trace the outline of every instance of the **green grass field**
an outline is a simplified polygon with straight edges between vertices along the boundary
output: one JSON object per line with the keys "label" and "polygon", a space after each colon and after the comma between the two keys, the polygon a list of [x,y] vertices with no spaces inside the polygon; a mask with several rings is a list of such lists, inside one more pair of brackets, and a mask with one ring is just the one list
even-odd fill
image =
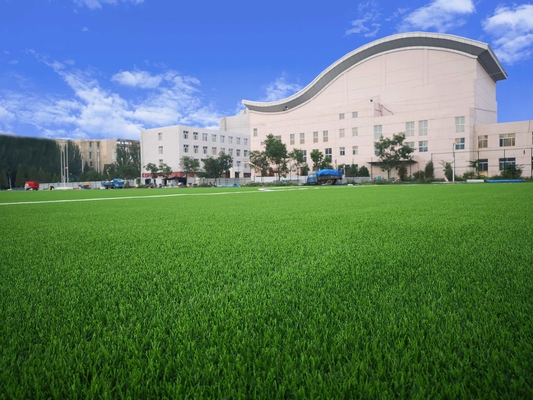
{"label": "green grass field", "polygon": [[290,188],[261,191],[256,188],[45,192],[0,192],[0,398],[302,398],[533,398],[533,184],[481,184]]}

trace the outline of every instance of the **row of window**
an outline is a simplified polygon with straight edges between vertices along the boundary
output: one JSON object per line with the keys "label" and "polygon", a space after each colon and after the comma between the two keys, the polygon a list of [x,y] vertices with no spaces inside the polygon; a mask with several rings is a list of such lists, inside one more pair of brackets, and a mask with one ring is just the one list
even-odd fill
{"label": "row of window", "polygon": [[[507,134],[500,134],[499,137],[499,147],[510,147],[515,146],[515,133],[509,133]],[[488,146],[488,135],[479,135],[478,138],[478,148],[487,148]]]}
{"label": "row of window", "polygon": [[[192,135],[193,140],[199,140],[199,132],[193,132]],[[208,141],[209,135],[208,133],[202,133],[202,141]],[[189,139],[189,131],[183,130],[183,139]],[[211,134],[211,142],[217,142],[217,134]],[[226,137],[225,135],[219,135],[220,143],[225,143]],[[233,144],[234,136],[227,136],[228,144]],[[235,144],[240,145],[241,143],[241,137],[235,137]],[[163,134],[164,133],[160,132],[158,134],[158,140],[162,142]],[[243,145],[248,146],[248,138],[243,138]]]}
{"label": "row of window", "polygon": [[[428,120],[418,120],[418,136],[428,136]],[[465,119],[464,115],[459,117],[455,117],[455,129],[456,133],[465,132]],[[406,137],[415,136],[415,121],[410,121],[405,123],[405,133]],[[377,140],[381,139],[383,135],[382,129],[382,125],[374,125],[374,139]],[[328,142],[329,138],[329,130],[322,130],[322,142]],[[315,131],[313,134],[313,143],[319,143],[319,131]],[[305,144],[305,133],[299,133],[299,144]],[[290,134],[290,145],[296,145],[296,134]],[[358,136],[358,127],[351,127],[351,136]],[[342,127],[339,131],[339,138],[343,138],[346,134],[346,129]],[[253,136],[257,137],[257,128],[253,128]],[[352,113],[353,118],[357,118],[357,112]],[[339,114],[340,119],[344,119],[344,113]]]}
{"label": "row of window", "polygon": [[[216,155],[220,152],[226,152],[226,148],[220,148],[220,150],[217,150],[217,147],[211,147],[211,155]],[[195,155],[200,153],[200,149],[198,145],[192,145],[192,151]],[[183,144],[183,152],[188,154],[191,146],[187,144]],[[202,154],[209,155],[209,150],[208,146],[202,146]],[[241,149],[235,149],[235,156],[240,158],[241,154]],[[163,146],[158,146],[158,154],[163,154]],[[229,155],[233,156],[234,149],[229,147],[228,152]],[[243,157],[248,157],[248,150],[242,150]]]}

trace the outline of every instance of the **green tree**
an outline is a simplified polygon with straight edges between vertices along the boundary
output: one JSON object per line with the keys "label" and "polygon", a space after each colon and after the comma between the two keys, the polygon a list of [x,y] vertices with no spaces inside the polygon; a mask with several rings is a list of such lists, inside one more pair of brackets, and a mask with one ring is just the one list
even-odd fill
{"label": "green tree", "polygon": [[441,161],[441,164],[443,167],[444,174],[446,178],[448,181],[452,181],[453,179],[453,170],[451,162]]}
{"label": "green tree", "polygon": [[144,168],[149,171],[153,180],[154,185],[156,182],[157,177],[160,175],[160,172],[159,168],[156,164],[152,163],[148,163]]}
{"label": "green tree", "polygon": [[394,134],[392,138],[383,137],[374,143],[375,148],[378,152],[379,164],[382,171],[387,171],[388,179],[390,179],[391,170],[398,167],[402,162],[409,160],[409,156],[414,150],[409,146],[404,144],[405,137],[405,133],[397,133],[399,134]]}
{"label": "green tree", "polygon": [[24,187],[26,180],[26,178],[23,165],[21,164],[19,164],[17,170],[15,182],[15,187]]}
{"label": "green tree", "polygon": [[215,186],[217,183],[217,179],[221,177],[222,171],[220,165],[217,159],[218,158],[211,157],[207,157],[207,158],[203,160],[205,177],[210,178],[214,178],[215,180]]}
{"label": "green tree", "polygon": [[297,176],[298,177],[300,176],[302,167],[305,165],[304,153],[303,150],[294,148],[288,155],[289,158],[294,161],[293,167],[295,168]]}
{"label": "green tree", "polygon": [[141,168],[139,144],[135,141],[130,144],[125,143],[121,143],[117,144],[116,151],[117,158],[116,159],[116,174],[119,175],[125,179],[134,179],[139,177]]}
{"label": "green tree", "polygon": [[425,180],[430,181],[431,181],[435,178],[434,173],[434,165],[432,161],[430,160],[426,165],[424,171],[424,176]]}
{"label": "green tree", "polygon": [[501,173],[502,177],[506,179],[517,179],[521,177],[522,173],[522,167],[521,165],[517,165],[513,163],[507,163],[504,165],[504,169]]}
{"label": "green tree", "polygon": [[310,153],[310,157],[313,162],[313,171],[317,171],[322,168],[321,167],[324,160],[324,156],[322,152],[318,150],[314,150]]}
{"label": "green tree", "polygon": [[268,171],[270,164],[266,155],[264,151],[260,151],[254,150],[249,153],[249,162],[251,167],[257,172],[261,173],[262,183],[264,177]]}
{"label": "green tree", "polygon": [[105,179],[110,180],[114,178],[118,177],[117,168],[117,164],[115,163],[111,163],[113,164],[105,164],[103,170],[103,174],[105,178]]}
{"label": "green tree", "polygon": [[185,185],[187,185],[187,181],[190,174],[195,174],[199,171],[200,167],[200,161],[192,157],[187,156],[183,156],[185,157],[182,157],[179,164],[181,169],[182,169],[185,174]]}
{"label": "green tree", "polygon": [[346,176],[353,177],[359,176],[358,175],[359,171],[358,168],[358,164],[351,164],[346,173]]}
{"label": "green tree", "polygon": [[404,181],[407,176],[408,171],[406,165],[403,163],[398,166],[397,170],[400,181]]}
{"label": "green tree", "polygon": [[268,134],[265,143],[265,154],[270,163],[273,167],[274,171],[278,174],[278,181],[282,175],[288,172],[287,165],[287,161],[288,155],[286,146],[281,140],[276,138],[272,134]]}
{"label": "green tree", "polygon": [[9,182],[7,176],[7,174],[5,170],[0,170],[0,189],[8,189],[9,187]]}
{"label": "green tree", "polygon": [[165,163],[160,163],[158,168],[162,177],[166,180],[172,173],[172,168]]}
{"label": "green tree", "polygon": [[369,177],[370,175],[368,168],[365,166],[361,166],[363,167],[359,168],[358,175],[360,177]]}
{"label": "green tree", "polygon": [[230,170],[233,166],[233,160],[232,156],[223,152],[220,152],[218,157],[217,160],[220,166],[221,173],[228,173],[228,175]]}

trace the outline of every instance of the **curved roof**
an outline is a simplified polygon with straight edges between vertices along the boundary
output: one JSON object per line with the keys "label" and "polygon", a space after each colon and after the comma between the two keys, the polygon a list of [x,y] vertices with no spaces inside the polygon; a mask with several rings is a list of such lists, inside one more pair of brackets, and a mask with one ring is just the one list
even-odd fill
{"label": "curved roof", "polygon": [[495,82],[501,80],[506,79],[507,75],[496,56],[488,44],[453,35],[419,32],[394,35],[372,42],[349,53],[334,63],[325,70],[307,86],[299,92],[287,98],[272,102],[260,102],[244,100],[242,102],[249,110],[269,113],[282,112],[299,106],[314,97],[339,76],[355,65],[379,54],[403,49],[424,48],[439,49],[462,53],[466,55],[475,57]]}

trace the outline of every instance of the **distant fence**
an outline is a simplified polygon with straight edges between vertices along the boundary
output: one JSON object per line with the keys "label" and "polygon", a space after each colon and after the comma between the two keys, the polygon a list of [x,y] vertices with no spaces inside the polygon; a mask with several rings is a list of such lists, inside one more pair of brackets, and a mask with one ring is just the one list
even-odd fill
{"label": "distant fence", "polygon": [[[48,190],[52,188],[55,189],[68,189],[72,190],[77,189],[83,189],[87,188],[86,185],[90,189],[98,189],[102,188],[101,181],[88,181],[84,182],[69,182],[39,183],[39,190]],[[125,180],[125,185],[127,184],[131,187],[135,187],[136,183],[136,180]]]}

